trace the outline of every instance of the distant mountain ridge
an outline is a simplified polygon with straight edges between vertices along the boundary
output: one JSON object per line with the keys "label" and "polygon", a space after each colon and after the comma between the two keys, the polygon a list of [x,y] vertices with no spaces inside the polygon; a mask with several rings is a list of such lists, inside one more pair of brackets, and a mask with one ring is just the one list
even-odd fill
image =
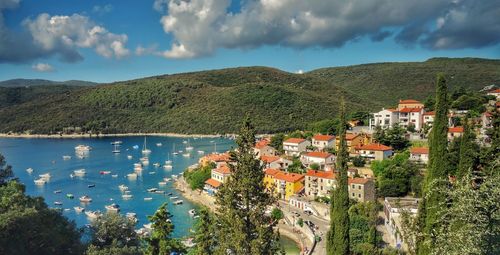
{"label": "distant mountain ridge", "polygon": [[[250,114],[258,132],[265,133],[304,129],[312,122],[337,117],[340,98],[345,97],[348,111],[373,111],[396,105],[399,99],[412,99],[423,100],[433,93],[436,74],[443,71],[447,74],[450,90],[462,86],[477,90],[492,84],[500,84],[500,60],[469,58],[435,58],[423,62],[381,63],[317,69],[303,74],[295,74],[268,67],[244,67],[157,76],[94,86],[34,86],[27,88],[0,88],[0,132],[19,132],[48,133],[60,131],[65,127],[79,126],[85,129],[110,133],[145,132],[165,132],[211,134],[236,132],[243,117]],[[11,100],[13,94],[17,100]]]}
{"label": "distant mountain ridge", "polygon": [[11,80],[0,81],[0,87],[19,87],[40,86],[55,85],[78,86],[94,86],[98,84],[98,83],[86,81],[77,80],[59,81],[55,81],[40,79],[9,79]]}

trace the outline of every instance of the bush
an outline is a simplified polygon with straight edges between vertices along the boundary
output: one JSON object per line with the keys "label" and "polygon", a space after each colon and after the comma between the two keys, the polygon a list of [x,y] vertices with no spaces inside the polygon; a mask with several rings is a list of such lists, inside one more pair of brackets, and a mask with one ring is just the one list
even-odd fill
{"label": "bush", "polygon": [[277,221],[284,218],[284,214],[283,214],[282,210],[281,210],[278,208],[274,208],[271,213],[271,217],[275,220]]}
{"label": "bush", "polygon": [[352,162],[355,167],[364,167],[365,165],[365,159],[363,157],[359,156],[353,158]]}
{"label": "bush", "polygon": [[206,166],[193,169],[193,170],[184,172],[184,176],[187,182],[192,190],[199,189],[203,189],[204,186],[206,181],[211,178],[211,173],[212,169],[216,167],[215,164],[211,163]]}
{"label": "bush", "polygon": [[309,167],[310,169],[315,170],[319,170],[320,168],[320,166],[316,163],[312,163],[314,164],[310,164]]}

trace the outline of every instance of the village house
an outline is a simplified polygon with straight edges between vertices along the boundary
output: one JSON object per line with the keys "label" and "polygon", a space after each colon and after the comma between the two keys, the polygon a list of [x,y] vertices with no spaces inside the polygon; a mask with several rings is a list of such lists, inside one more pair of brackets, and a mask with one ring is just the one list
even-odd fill
{"label": "village house", "polygon": [[336,185],[335,173],[332,171],[327,171],[307,170],[305,177],[305,187],[304,194],[308,199],[313,200],[317,197],[330,197],[330,192]]}
{"label": "village house", "polygon": [[308,168],[312,166],[311,165],[315,164],[319,166],[319,169],[324,170],[330,170],[332,169],[335,162],[336,158],[333,154],[325,152],[312,151],[302,155],[300,159],[303,165]]}
{"label": "village house", "polygon": [[384,224],[391,239],[390,245],[399,249],[407,250],[407,246],[404,241],[403,236],[403,229],[401,226],[401,215],[403,211],[408,212],[410,216],[414,217],[417,216],[420,199],[412,198],[386,197],[384,201],[384,216],[385,214]]}
{"label": "village house", "polygon": [[452,127],[448,128],[448,140],[451,141],[457,137],[459,137],[463,134],[464,130],[462,126],[455,126],[457,127]]}
{"label": "village house", "polygon": [[413,161],[422,163],[427,164],[429,159],[429,148],[425,147],[415,147],[410,149],[410,157],[409,159]]}
{"label": "village house", "polygon": [[277,150],[269,145],[270,141],[269,139],[263,139],[255,143],[254,150],[254,151],[256,158],[259,158],[263,156],[274,156],[278,155],[278,154]]}
{"label": "village house", "polygon": [[370,143],[372,144],[367,144],[356,147],[356,153],[360,155],[360,156],[370,160],[381,160],[386,159],[392,156],[393,155],[393,151],[392,147],[391,147],[376,143]]}
{"label": "village house", "polygon": [[317,134],[312,137],[312,146],[313,146],[319,150],[324,150],[327,148],[333,148],[335,145],[335,136],[329,135],[325,135]]}
{"label": "village house", "polygon": [[375,201],[375,187],[373,179],[365,178],[349,178],[348,181],[349,189],[348,187],[349,193],[349,198],[357,200],[357,201],[362,202]]}
{"label": "village house", "polygon": [[389,128],[393,126],[394,124],[398,123],[398,114],[397,109],[384,109],[383,107],[382,111],[375,113],[373,113],[374,117],[374,119],[370,121],[370,126],[379,126],[383,129]]}
{"label": "village house", "polygon": [[201,167],[207,166],[208,164],[213,163],[218,167],[222,165],[224,165],[230,162],[230,156],[228,152],[224,153],[214,153],[206,155],[200,158],[198,162]]}
{"label": "village house", "polygon": [[495,89],[490,91],[486,94],[488,95],[495,96],[496,98],[496,100],[500,100],[500,89]]}
{"label": "village house", "polygon": [[310,141],[300,138],[289,138],[283,142],[283,151],[284,149],[286,155],[289,156],[300,156],[301,153],[306,151],[307,147],[311,145]]}
{"label": "village house", "polygon": [[429,111],[431,112],[425,112],[423,115],[423,121],[424,125],[432,126],[432,124],[434,121],[435,116],[435,112],[433,111]]}
{"label": "village house", "polygon": [[292,164],[293,162],[290,160],[276,156],[264,156],[266,155],[262,156],[261,155],[260,159],[264,167],[264,168],[268,168],[284,170],[288,168],[288,166]]}
{"label": "village house", "polygon": [[370,127],[379,126],[383,129],[393,127],[397,123],[401,126],[407,128],[412,125],[415,129],[415,130],[419,130],[423,127],[425,110],[424,109],[424,104],[416,100],[409,99],[405,100],[400,100],[397,109],[384,109],[381,111],[373,114],[374,118],[370,122]]}
{"label": "village house", "polygon": [[206,181],[205,180],[205,185],[204,190],[208,192],[209,194],[213,194],[217,192],[218,188],[230,178],[231,174],[231,172],[227,164],[221,164],[221,165],[211,170],[211,178]]}
{"label": "village house", "polygon": [[[363,135],[355,133],[347,133],[346,136],[346,140],[348,151],[351,154],[355,153],[355,147],[363,145],[365,142],[365,138]],[[340,139],[341,138],[337,136],[336,139],[336,148],[337,152],[339,149]]]}
{"label": "village house", "polygon": [[266,188],[269,192],[273,192],[280,199],[287,200],[295,194],[297,194],[303,190],[304,184],[304,175],[295,173],[290,173],[278,170],[279,169],[265,169],[264,183]]}

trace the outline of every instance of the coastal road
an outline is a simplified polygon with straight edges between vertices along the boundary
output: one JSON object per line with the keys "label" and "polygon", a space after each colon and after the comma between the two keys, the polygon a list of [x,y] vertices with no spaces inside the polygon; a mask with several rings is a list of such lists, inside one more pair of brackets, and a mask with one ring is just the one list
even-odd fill
{"label": "coastal road", "polygon": [[294,216],[290,216],[294,213],[300,214],[300,218],[302,218],[304,222],[307,221],[311,221],[318,228],[315,230],[315,234],[321,237],[322,240],[318,242],[314,251],[313,254],[322,255],[326,255],[326,234],[329,228],[330,223],[326,220],[313,215],[308,215],[304,213],[301,209],[291,206],[287,202],[279,200],[279,204],[286,215],[288,215],[296,221],[298,218]]}

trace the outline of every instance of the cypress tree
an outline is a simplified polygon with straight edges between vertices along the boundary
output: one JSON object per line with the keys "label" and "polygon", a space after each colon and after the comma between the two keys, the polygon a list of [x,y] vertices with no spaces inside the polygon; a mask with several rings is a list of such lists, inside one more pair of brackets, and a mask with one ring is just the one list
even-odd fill
{"label": "cypress tree", "polygon": [[423,238],[418,238],[417,250],[418,254],[430,254],[430,250],[434,242],[432,235],[438,217],[439,209],[446,201],[446,195],[436,192],[428,192],[430,186],[434,181],[441,180],[446,180],[447,176],[447,169],[445,164],[443,164],[447,151],[448,113],[447,90],[447,86],[444,74],[437,74],[436,91],[435,116],[429,140],[429,161],[426,175],[424,183],[424,197],[423,201],[420,205],[419,212],[419,219],[421,230],[423,234]]}
{"label": "cypress tree", "polygon": [[337,174],[337,187],[332,193],[330,211],[330,227],[327,238],[327,254],[332,255],[345,255],[350,253],[349,248],[349,217],[348,212],[349,208],[348,185],[347,172],[348,168],[347,164],[349,155],[348,154],[346,138],[346,124],[347,126],[344,100],[342,99],[341,103],[340,120],[338,131],[338,135],[340,140],[337,155],[336,167],[338,171]]}
{"label": "cypress tree", "polygon": [[270,194],[266,192],[263,181],[264,173],[260,161],[254,157],[253,148],[255,141],[255,132],[248,117],[246,117],[236,142],[238,146],[237,150],[231,153],[231,157],[235,164],[229,164],[231,176],[228,181],[223,184],[216,196],[217,212],[217,220],[218,228],[217,232],[218,246],[216,252],[218,254],[233,254],[237,255],[250,254],[275,254],[280,250],[278,235],[274,229],[275,223],[265,212],[268,206],[272,205],[275,200]]}
{"label": "cypress tree", "polygon": [[456,177],[461,180],[464,176],[472,174],[472,172],[477,164],[478,155],[477,151],[480,150],[475,142],[475,138],[472,127],[471,127],[467,118],[465,118],[463,122],[464,122],[463,126],[464,132],[461,138],[459,162]]}

